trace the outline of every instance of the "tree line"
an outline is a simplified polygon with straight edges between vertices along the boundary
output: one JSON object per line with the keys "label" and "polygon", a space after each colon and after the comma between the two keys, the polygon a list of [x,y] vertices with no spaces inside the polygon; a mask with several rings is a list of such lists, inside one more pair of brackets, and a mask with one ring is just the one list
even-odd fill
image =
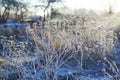
{"label": "tree line", "polygon": [[[12,13],[12,16],[13,14],[16,21],[18,20],[18,21],[22,19],[24,19],[22,18],[26,15],[25,14],[28,10],[28,5],[30,4],[23,2],[25,1],[17,0],[0,0],[0,23],[5,23],[8,18],[9,18],[11,13]],[[41,5],[40,5],[38,6],[44,8],[43,9],[44,13],[44,19],[46,15],[45,16],[45,11],[49,8],[51,7],[50,6],[54,3],[61,1],[59,0],[38,0],[41,2],[38,2],[43,4]],[[53,10],[53,8],[51,8],[52,12]],[[34,6],[37,7],[39,7],[37,6],[39,5]]]}
{"label": "tree line", "polygon": [[12,15],[14,15],[16,20],[20,18],[18,17],[22,18],[24,14],[24,13],[27,9],[27,7],[26,3],[21,2],[23,1],[13,0],[0,0],[0,23],[2,23],[7,22],[5,21],[9,18],[10,14],[11,13],[15,13]]}

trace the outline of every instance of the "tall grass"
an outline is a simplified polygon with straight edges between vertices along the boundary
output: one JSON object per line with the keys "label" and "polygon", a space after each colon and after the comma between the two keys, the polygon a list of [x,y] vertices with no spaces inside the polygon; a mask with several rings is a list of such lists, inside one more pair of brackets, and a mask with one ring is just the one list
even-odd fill
{"label": "tall grass", "polygon": [[[22,41],[23,44],[18,48],[17,49],[14,45],[14,48],[8,47],[4,44],[3,55],[4,53],[6,57],[11,64],[13,64],[22,68],[23,70],[23,78],[30,76],[33,80],[39,79],[42,80],[80,80],[84,77],[86,76],[86,80],[92,78],[89,76],[93,75],[98,76],[102,76],[103,78],[107,77],[110,79],[115,79],[118,75],[119,77],[119,70],[117,66],[116,62],[114,58],[114,52],[110,52],[114,46],[114,42],[116,41],[113,41],[114,35],[113,36],[114,27],[113,25],[109,25],[113,27],[109,27],[107,23],[109,23],[104,17],[100,17],[97,15],[92,16],[94,15],[85,14],[87,15],[71,16],[67,17],[67,16],[63,19],[58,19],[48,20],[44,22],[44,27],[42,22],[40,20],[39,24],[35,24],[32,26],[28,25],[28,27],[26,27],[26,32],[27,38]],[[26,45],[31,41],[31,46],[35,46],[33,51],[31,51],[32,47],[30,47],[30,45]],[[36,77],[35,75],[39,73],[39,71],[42,71],[43,76],[39,75]],[[30,68],[30,73],[27,73],[26,70],[29,70]],[[27,62],[26,65],[22,63]],[[6,50],[8,50],[8,53],[6,53]],[[32,76],[28,74],[33,74]],[[27,63],[28,67],[26,68]],[[100,21],[103,20],[105,21]]]}
{"label": "tall grass", "polygon": [[[119,72],[118,68],[115,61],[114,62],[114,58],[110,52],[110,51],[114,45],[113,42],[113,32],[114,28],[111,30],[106,27],[109,25],[102,25],[102,24],[103,23],[99,22],[97,14],[95,17],[88,15],[80,15],[82,16],[73,17],[69,17],[63,20],[64,19],[55,19],[46,21],[45,24],[44,28],[43,30],[42,26],[34,26],[34,28],[28,27],[27,26],[27,30],[28,34],[32,36],[32,38],[35,42],[36,49],[36,53],[43,58],[43,63],[40,62],[39,64],[42,65],[41,68],[44,72],[46,77],[46,80],[58,80],[60,75],[59,73],[59,69],[64,66],[66,68],[72,68],[72,69],[76,68],[80,69],[80,73],[83,74],[85,74],[81,72],[85,69],[89,69],[89,68],[93,70],[95,69],[98,70],[98,68],[101,68],[101,71],[110,78],[114,78],[113,74],[118,76]],[[75,63],[74,64],[74,65],[71,64]],[[72,72],[73,71],[69,72],[72,73]],[[100,24],[101,23],[101,25],[98,24]]]}

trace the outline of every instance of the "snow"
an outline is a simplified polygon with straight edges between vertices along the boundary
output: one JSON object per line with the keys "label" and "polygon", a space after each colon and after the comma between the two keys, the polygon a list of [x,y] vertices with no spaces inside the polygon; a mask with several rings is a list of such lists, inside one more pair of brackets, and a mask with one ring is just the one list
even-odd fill
{"label": "snow", "polygon": [[27,27],[28,23],[20,23],[16,22],[18,23],[14,22],[14,20],[13,19],[9,19],[5,22],[7,23],[1,24],[0,23],[0,27],[6,27],[4,26],[9,27],[19,27],[17,28]]}

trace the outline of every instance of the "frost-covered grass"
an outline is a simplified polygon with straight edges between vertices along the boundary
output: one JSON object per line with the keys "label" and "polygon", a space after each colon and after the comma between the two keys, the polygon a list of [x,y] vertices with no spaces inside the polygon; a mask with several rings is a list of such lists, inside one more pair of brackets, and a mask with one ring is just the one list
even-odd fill
{"label": "frost-covered grass", "polygon": [[97,80],[96,78],[99,77],[98,80],[110,80],[110,79],[115,80],[119,79],[119,67],[116,61],[114,56],[115,50],[112,49],[115,47],[115,42],[116,40],[114,34],[114,30],[119,24],[116,22],[114,22],[114,19],[117,19],[119,22],[119,19],[113,15],[109,16],[84,14],[85,15],[73,16],[65,16],[64,19],[56,19],[45,21],[44,25],[43,27],[41,22],[37,25],[31,26],[33,27],[32,29],[29,25],[26,29],[27,34],[27,38],[24,42],[28,42],[31,40],[33,40],[35,44],[30,44],[34,47],[34,51],[31,51],[30,48],[26,47],[21,48],[18,52],[13,51],[15,50],[10,50],[12,55],[7,55],[3,57],[8,60],[8,62],[22,68],[23,70],[23,78],[20,80],[30,80],[28,79],[35,80]]}
{"label": "frost-covered grass", "polygon": [[[114,36],[114,31],[115,27],[119,24],[113,24],[112,21],[114,21],[115,18],[116,20],[115,16],[100,16],[96,15],[92,16],[88,14],[87,15],[83,15],[71,17],[70,16],[64,19],[55,19],[46,21],[45,24],[44,28],[43,30],[42,26],[34,26],[34,28],[27,27],[27,30],[28,32],[32,37],[35,42],[37,47],[36,49],[36,53],[38,53],[41,57],[41,55],[44,56],[45,63],[46,64],[42,65],[42,68],[45,73],[47,79],[51,79],[56,80],[60,77],[58,70],[62,68],[61,67],[67,68],[71,68],[73,69],[78,68],[81,70],[83,70],[83,75],[84,73],[84,69],[91,69],[91,72],[86,73],[87,75],[90,73],[92,73],[92,70],[101,70],[100,74],[105,75],[103,76],[108,76],[109,78],[113,78],[113,76],[118,76],[119,72],[117,65],[116,67],[116,62],[114,62],[113,52],[111,55],[110,51],[114,46],[113,40]],[[52,73],[51,68],[55,68],[54,69],[53,71]],[[78,71],[81,73],[82,75],[82,71]],[[112,20],[111,22],[110,24],[110,20]],[[95,72],[96,74],[97,76],[97,72]],[[72,71],[71,69],[70,73]],[[75,74],[77,74],[76,71]],[[99,72],[98,75],[99,77]]]}

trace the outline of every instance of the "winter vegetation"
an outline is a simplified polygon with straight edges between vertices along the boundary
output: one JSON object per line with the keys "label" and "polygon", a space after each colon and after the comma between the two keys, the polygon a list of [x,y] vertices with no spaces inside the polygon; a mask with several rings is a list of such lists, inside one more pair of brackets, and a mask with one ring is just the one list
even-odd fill
{"label": "winter vegetation", "polygon": [[[75,14],[66,14],[59,12],[60,11],[55,9],[50,5],[58,2],[61,0],[48,0],[47,2],[41,1],[47,5],[42,5],[44,16],[35,16],[27,18],[28,16],[25,15],[27,11],[27,6],[23,3],[16,0],[1,0],[0,4],[2,4],[1,8],[3,11],[0,16],[0,21],[1,19],[0,26],[0,80],[119,80],[120,78],[120,41],[120,24],[119,13],[114,13],[110,7],[108,12],[98,14],[93,11],[87,11],[83,9],[76,11]],[[15,11],[14,17],[10,15],[11,9]],[[49,14],[45,14],[48,9],[52,12]],[[20,4],[19,5],[14,4]],[[17,13],[16,11],[17,8]]]}

